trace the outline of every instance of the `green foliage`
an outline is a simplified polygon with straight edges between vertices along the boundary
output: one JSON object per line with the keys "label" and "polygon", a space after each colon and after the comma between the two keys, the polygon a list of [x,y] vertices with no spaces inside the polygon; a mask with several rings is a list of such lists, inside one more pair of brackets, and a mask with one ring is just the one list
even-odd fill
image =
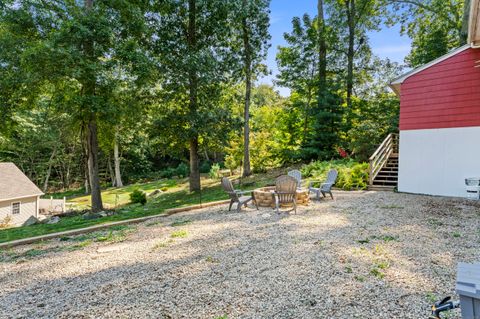
{"label": "green foliage", "polygon": [[445,0],[424,0],[422,1],[395,1],[393,6],[391,23],[400,23],[402,28],[401,30],[402,34],[407,34],[412,40],[412,49],[406,60],[413,68],[429,62],[445,54],[452,49],[460,46],[466,43],[463,20],[464,6],[465,1],[461,0],[457,0],[449,1],[447,6]]}
{"label": "green foliage", "polygon": [[173,238],[186,238],[188,236],[188,232],[185,230],[177,230],[179,231],[175,231],[171,233],[170,237]]}
{"label": "green foliage", "polygon": [[211,169],[211,163],[208,161],[202,161],[200,164],[200,168],[199,166],[200,173],[209,173]]}
{"label": "green foliage", "polygon": [[189,166],[184,163],[180,163],[175,170],[176,176],[181,177],[179,178],[187,177],[189,174]]}
{"label": "green foliage", "polygon": [[368,163],[361,163],[351,160],[336,160],[334,161],[315,161],[303,166],[301,169],[302,175],[306,178],[317,180],[325,180],[330,169],[335,169],[339,172],[335,186],[344,190],[361,189],[366,189],[368,186]]}
{"label": "green foliage", "polygon": [[147,202],[147,198],[146,193],[141,190],[137,189],[130,194],[130,202],[133,204],[138,203],[142,205],[145,205]]}
{"label": "green foliage", "polygon": [[221,169],[219,164],[217,163],[216,163],[212,165],[210,170],[209,173],[209,177],[212,179],[218,179],[220,176],[220,171]]}

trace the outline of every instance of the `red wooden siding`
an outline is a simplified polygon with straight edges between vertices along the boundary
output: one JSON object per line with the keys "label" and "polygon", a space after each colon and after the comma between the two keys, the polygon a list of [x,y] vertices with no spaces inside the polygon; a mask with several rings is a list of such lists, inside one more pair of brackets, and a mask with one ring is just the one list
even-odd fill
{"label": "red wooden siding", "polygon": [[406,79],[401,86],[400,130],[464,127],[471,126],[480,126],[480,68],[475,68],[475,62],[480,60],[480,49],[473,49],[469,48]]}

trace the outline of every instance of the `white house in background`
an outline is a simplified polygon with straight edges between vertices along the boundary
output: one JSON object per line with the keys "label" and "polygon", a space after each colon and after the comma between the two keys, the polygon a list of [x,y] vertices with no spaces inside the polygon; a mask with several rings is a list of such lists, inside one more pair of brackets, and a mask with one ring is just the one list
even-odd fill
{"label": "white house in background", "polygon": [[0,163],[0,222],[9,216],[10,216],[12,225],[19,226],[23,225],[31,216],[38,218],[39,206],[39,201],[40,197],[43,193],[14,163]]}

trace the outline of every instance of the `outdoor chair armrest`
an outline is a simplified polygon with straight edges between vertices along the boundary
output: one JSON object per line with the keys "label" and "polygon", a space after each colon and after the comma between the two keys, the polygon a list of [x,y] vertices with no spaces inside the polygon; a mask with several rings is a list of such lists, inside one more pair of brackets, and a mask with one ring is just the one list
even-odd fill
{"label": "outdoor chair armrest", "polygon": [[244,191],[240,190],[235,190],[235,193],[238,194],[243,194],[250,193],[253,191],[249,190]]}
{"label": "outdoor chair armrest", "polygon": [[280,192],[274,191],[273,194],[295,194],[298,192]]}
{"label": "outdoor chair armrest", "polygon": [[319,188],[322,189],[327,188],[329,189],[335,184],[330,182],[330,183],[325,182],[327,183],[322,183]]}

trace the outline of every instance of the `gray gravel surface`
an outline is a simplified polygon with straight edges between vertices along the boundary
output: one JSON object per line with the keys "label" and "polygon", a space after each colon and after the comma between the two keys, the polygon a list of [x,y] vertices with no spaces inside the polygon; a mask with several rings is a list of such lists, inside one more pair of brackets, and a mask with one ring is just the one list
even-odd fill
{"label": "gray gravel surface", "polygon": [[[298,214],[276,214],[270,209],[257,210],[250,208],[239,213],[226,211],[226,205],[178,214],[137,225],[116,238],[101,241],[79,237],[23,246],[0,253],[0,318],[299,318],[427,318],[430,304],[443,295],[454,294],[456,265],[460,261],[472,262],[480,258],[480,205],[465,200],[379,192],[336,192],[336,200],[313,201],[308,207],[300,208]],[[458,318],[458,313],[449,317]]]}

